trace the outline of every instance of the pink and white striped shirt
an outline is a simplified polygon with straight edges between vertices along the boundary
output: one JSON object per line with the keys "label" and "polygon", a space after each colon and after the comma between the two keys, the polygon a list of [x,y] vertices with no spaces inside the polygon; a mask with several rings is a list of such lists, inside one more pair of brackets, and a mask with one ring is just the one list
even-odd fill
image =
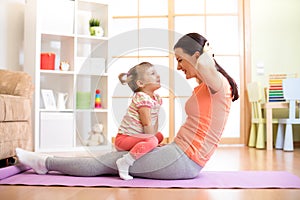
{"label": "pink and white striped shirt", "polygon": [[128,108],[127,112],[123,118],[120,125],[118,132],[118,133],[131,135],[132,134],[144,134],[144,129],[139,116],[138,109],[142,107],[147,107],[151,108],[151,125],[152,123],[153,127],[158,119],[158,116],[161,104],[162,104],[162,100],[160,96],[158,94],[154,94],[154,98],[152,98],[147,94],[143,92],[136,92],[133,97],[131,103]]}

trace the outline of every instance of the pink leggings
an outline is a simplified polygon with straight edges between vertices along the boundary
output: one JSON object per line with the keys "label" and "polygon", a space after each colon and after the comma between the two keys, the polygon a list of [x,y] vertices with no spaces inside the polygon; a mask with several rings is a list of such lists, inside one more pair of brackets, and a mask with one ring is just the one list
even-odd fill
{"label": "pink leggings", "polygon": [[130,135],[122,134],[118,133],[116,137],[115,144],[115,148],[119,151],[129,151],[132,156],[136,159],[138,159],[144,155],[145,154],[152,150],[163,140],[163,136],[162,133],[158,132],[154,135],[146,134],[138,134]]}

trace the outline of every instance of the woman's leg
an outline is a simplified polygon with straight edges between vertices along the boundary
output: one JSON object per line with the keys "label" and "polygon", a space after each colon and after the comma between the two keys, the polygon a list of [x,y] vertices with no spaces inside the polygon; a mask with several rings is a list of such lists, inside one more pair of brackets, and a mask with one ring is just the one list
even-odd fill
{"label": "woman's leg", "polygon": [[146,154],[142,157],[136,161],[132,167],[130,167],[130,174],[137,177],[142,177],[156,179],[188,179],[195,178],[203,168],[189,158],[175,143],[171,143],[161,147],[156,148],[152,151]]}
{"label": "woman's leg", "polygon": [[97,155],[89,157],[51,157],[47,158],[46,163],[46,168],[50,171],[57,171],[66,174],[76,176],[97,176],[107,174],[118,175],[118,169],[116,163],[116,161],[128,152],[124,151],[122,152],[113,152],[107,153],[103,155]]}
{"label": "woman's leg", "polygon": [[66,174],[76,176],[96,176],[104,174],[118,174],[118,170],[116,164],[116,160],[128,152],[112,152],[102,155],[96,155],[88,157],[56,157],[49,155],[45,154],[41,154],[17,148],[16,150],[18,158],[18,162],[22,164],[32,168],[36,173],[41,174],[45,174],[49,171],[57,171]]}
{"label": "woman's leg", "polygon": [[[189,179],[197,176],[202,168],[193,161],[189,159],[179,147],[174,142],[165,146],[156,148],[152,151],[146,154],[135,162],[134,165],[129,168],[131,174],[138,177],[141,177],[157,179]],[[66,174],[76,176],[97,176],[107,174],[118,174],[118,171],[116,161],[128,152],[124,151],[122,152],[112,152],[104,154],[104,155],[86,158],[87,157],[82,158],[74,157],[70,158],[48,157],[43,163],[48,171],[57,171]],[[42,161],[39,154],[30,152],[32,163],[36,163],[37,160]],[[31,168],[30,164],[27,165]]]}
{"label": "woman's leg", "polygon": [[[134,162],[134,164],[129,168],[129,172],[132,176],[156,179],[188,179],[195,178],[203,168],[188,158],[184,153],[175,143],[171,143],[162,147],[158,147],[153,150]],[[46,159],[46,166],[49,171],[53,170],[67,174],[77,176],[97,176],[107,174],[118,174],[118,169],[116,163],[116,161],[128,152],[125,151],[121,152],[112,152],[92,158],[59,158],[55,157]]]}

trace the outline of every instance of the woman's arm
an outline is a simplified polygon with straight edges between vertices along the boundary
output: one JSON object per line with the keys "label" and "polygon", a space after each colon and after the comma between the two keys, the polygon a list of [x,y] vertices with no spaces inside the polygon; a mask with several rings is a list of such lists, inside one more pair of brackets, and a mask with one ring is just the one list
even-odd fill
{"label": "woman's arm", "polygon": [[146,134],[154,134],[156,133],[155,128],[156,127],[152,126],[151,121],[151,116],[150,111],[152,110],[148,107],[140,107],[138,110],[140,117],[141,122],[144,128],[145,135]]}
{"label": "woman's arm", "polygon": [[196,67],[199,73],[200,79],[201,80],[209,87],[212,93],[214,93],[218,91],[221,87],[222,85],[222,81],[220,77],[221,74],[217,71],[215,64],[216,66],[216,64],[212,56],[212,55],[207,52],[203,52],[199,57],[197,61],[197,67]]}

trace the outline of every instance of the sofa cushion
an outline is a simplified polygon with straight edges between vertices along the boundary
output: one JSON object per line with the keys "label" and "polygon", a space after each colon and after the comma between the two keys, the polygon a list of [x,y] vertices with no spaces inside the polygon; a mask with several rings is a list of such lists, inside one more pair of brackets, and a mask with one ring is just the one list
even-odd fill
{"label": "sofa cushion", "polygon": [[18,96],[22,96],[26,97],[31,98],[33,93],[33,88],[32,79],[30,75],[24,72],[20,71],[2,70],[0,68],[0,94],[5,94]]}
{"label": "sofa cushion", "polygon": [[18,96],[6,95],[0,94],[0,122],[22,121],[26,121],[30,119],[31,111],[31,102],[29,98]]}

